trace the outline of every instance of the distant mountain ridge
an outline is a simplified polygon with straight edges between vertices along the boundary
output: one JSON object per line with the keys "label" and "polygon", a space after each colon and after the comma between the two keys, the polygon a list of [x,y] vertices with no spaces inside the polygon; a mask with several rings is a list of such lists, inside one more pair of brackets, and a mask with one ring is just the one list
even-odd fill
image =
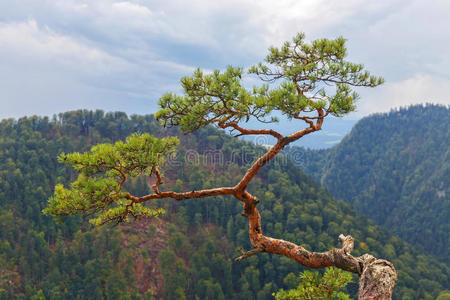
{"label": "distant mountain ridge", "polygon": [[304,171],[317,179],[336,197],[352,204],[359,212],[372,218],[378,223],[408,241],[439,257],[448,263],[450,262],[450,147],[450,111],[448,107],[428,104],[394,110],[389,113],[377,114],[364,118],[357,123],[352,130],[338,145],[328,150],[319,151],[289,148],[288,155],[299,157],[296,162]]}

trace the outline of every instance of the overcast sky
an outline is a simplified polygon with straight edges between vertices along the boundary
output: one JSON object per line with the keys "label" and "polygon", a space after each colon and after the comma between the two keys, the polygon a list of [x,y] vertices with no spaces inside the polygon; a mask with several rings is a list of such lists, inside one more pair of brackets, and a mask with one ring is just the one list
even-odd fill
{"label": "overcast sky", "polygon": [[387,111],[391,108],[416,103],[432,102],[450,105],[450,72],[450,1],[379,0],[375,1],[352,0],[338,1],[303,0],[287,1],[243,1],[179,0],[173,1],[51,0],[0,0],[0,118],[17,117],[34,114],[47,115],[68,110],[83,108],[144,114],[155,112],[157,100],[164,92],[180,92],[179,78],[188,75],[197,67],[208,69],[222,69],[228,65],[248,67],[264,59],[268,46],[278,46],[299,32],[305,32],[307,40],[324,37],[331,38],[342,36],[348,40],[348,59],[365,65],[373,74],[383,76],[387,82],[377,89],[359,90],[361,97],[357,112],[349,117],[355,119],[374,112]]}

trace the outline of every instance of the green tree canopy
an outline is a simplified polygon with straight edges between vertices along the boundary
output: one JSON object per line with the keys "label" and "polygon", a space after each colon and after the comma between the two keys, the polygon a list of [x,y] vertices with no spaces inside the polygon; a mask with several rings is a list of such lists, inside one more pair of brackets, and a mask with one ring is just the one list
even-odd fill
{"label": "green tree canopy", "polygon": [[351,282],[351,273],[350,273],[331,267],[326,270],[323,276],[318,272],[304,271],[300,276],[301,282],[297,288],[286,291],[282,289],[274,295],[276,300],[328,300],[332,299],[341,300],[345,300],[350,299],[348,295],[343,292],[347,284]]}
{"label": "green tree canopy", "polygon": [[158,139],[148,134],[132,134],[125,142],[119,141],[114,144],[104,143],[92,147],[90,152],[66,154],[62,153],[58,158],[60,162],[71,164],[79,174],[78,179],[72,183],[70,189],[66,189],[60,184],[56,185],[54,196],[49,199],[48,206],[43,212],[52,215],[66,215],[78,213],[96,216],[89,221],[97,225],[112,221],[128,221],[130,215],[136,218],[140,216],[155,216],[161,214],[162,210],[145,207],[140,203],[134,203],[129,194],[122,188],[128,177],[134,177],[142,175],[147,175],[151,176],[170,154],[174,151],[179,139],[175,137]]}
{"label": "green tree canopy", "polygon": [[163,125],[179,125],[184,131],[192,131],[209,124],[214,123],[220,126],[247,121],[252,117],[264,122],[276,120],[269,117],[272,111],[277,110],[281,112],[289,118],[310,119],[315,119],[304,114],[315,111],[323,110],[325,115],[330,114],[341,116],[354,110],[358,95],[351,86],[375,87],[383,82],[382,78],[373,76],[360,64],[355,64],[344,60],[346,53],[345,40],[341,37],[334,40],[320,39],[307,43],[303,34],[298,34],[291,42],[287,42],[280,48],[271,47],[264,62],[250,68],[247,73],[255,74],[266,83],[278,83],[272,86],[265,84],[248,90],[243,86],[242,78],[245,74],[243,69],[230,66],[223,72],[216,70],[209,74],[197,69],[192,76],[182,78],[181,83],[186,95],[180,96],[170,93],[164,95],[159,102],[161,109],[156,115]]}

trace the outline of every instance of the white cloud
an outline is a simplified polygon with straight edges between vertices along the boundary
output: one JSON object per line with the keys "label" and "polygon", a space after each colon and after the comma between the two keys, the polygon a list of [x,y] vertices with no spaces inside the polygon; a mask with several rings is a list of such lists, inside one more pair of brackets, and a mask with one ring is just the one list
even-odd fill
{"label": "white cloud", "polygon": [[117,2],[112,4],[112,6],[115,12],[119,14],[122,14],[128,17],[132,17],[135,18],[136,16],[140,16],[145,18],[150,17],[152,16],[152,12],[146,7],[138,4],[124,1],[125,2]]}
{"label": "white cloud", "polygon": [[415,74],[414,76],[403,81],[388,83],[382,86],[376,88],[373,92],[369,93],[366,91],[360,94],[362,95],[358,108],[358,112],[354,115],[359,117],[367,115],[374,112],[387,112],[394,108],[407,106],[413,104],[428,103],[450,105],[450,98],[448,95],[448,90],[450,87],[450,79],[446,78],[432,76],[428,74]]}
{"label": "white cloud", "polygon": [[57,65],[65,69],[70,72],[81,72],[83,76],[96,75],[103,75],[107,73],[120,71],[127,67],[127,63],[121,59],[110,55],[102,50],[96,48],[82,43],[70,37],[62,35],[56,33],[46,26],[40,27],[34,19],[29,21],[20,23],[0,23],[0,39],[2,42],[0,49],[0,55],[14,60],[17,65],[24,67],[30,64],[53,67]]}
{"label": "white cloud", "polygon": [[147,53],[136,57],[133,52],[120,56],[111,54],[97,46],[93,41],[59,33],[45,25],[39,25],[34,19],[21,22],[0,23],[0,57],[7,58],[0,61],[1,82],[0,95],[0,103],[4,109],[0,114],[0,117],[21,116],[20,110],[29,114],[38,113],[43,114],[56,112],[55,108],[61,110],[90,107],[88,108],[119,109],[129,111],[154,111],[156,101],[161,94],[174,89],[174,84],[167,78],[172,77],[180,78],[183,74],[191,73],[194,68],[168,60],[157,60]]}

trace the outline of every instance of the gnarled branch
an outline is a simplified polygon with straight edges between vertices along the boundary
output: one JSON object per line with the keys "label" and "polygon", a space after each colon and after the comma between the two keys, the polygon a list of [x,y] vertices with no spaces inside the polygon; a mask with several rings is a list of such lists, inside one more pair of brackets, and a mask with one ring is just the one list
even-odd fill
{"label": "gnarled branch", "polygon": [[280,239],[271,238],[263,235],[261,228],[261,218],[254,202],[250,200],[252,196],[247,196],[248,201],[245,202],[244,213],[249,222],[249,233],[252,246],[260,252],[265,252],[282,255],[291,259],[309,268],[322,268],[335,266],[343,270],[358,274],[360,277],[358,296],[360,300],[383,299],[391,299],[394,287],[397,281],[397,273],[392,263],[382,259],[377,259],[371,255],[365,254],[359,257],[353,257],[351,254],[354,244],[354,239],[350,236],[339,235],[339,240],[342,244],[342,248],[337,248],[324,252],[313,252],[306,249],[299,245]]}

